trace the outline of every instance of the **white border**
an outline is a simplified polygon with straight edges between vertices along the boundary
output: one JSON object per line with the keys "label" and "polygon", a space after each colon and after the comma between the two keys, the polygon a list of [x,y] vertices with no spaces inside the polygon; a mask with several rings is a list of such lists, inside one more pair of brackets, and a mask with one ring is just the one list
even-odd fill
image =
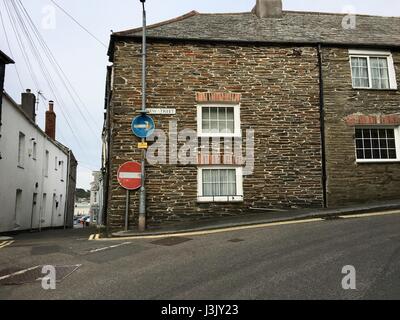
{"label": "white border", "polygon": [[[361,89],[382,90],[396,90],[398,89],[393,57],[391,51],[379,51],[363,50],[359,50],[349,49],[349,59],[351,72],[352,84],[353,89]],[[387,58],[388,65],[389,81],[389,89],[380,89],[372,87],[371,75],[370,60],[369,62],[370,57],[380,57]],[[368,67],[369,87],[355,87],[353,84],[353,73],[351,61],[352,57],[363,57],[363,58],[367,57],[368,61]]]}
{"label": "white border", "polygon": [[[207,103],[197,103],[197,127],[198,137],[241,137],[242,135],[241,131],[240,110],[240,104],[226,103],[213,104]],[[202,129],[202,107],[234,107],[234,119],[235,133],[204,133]]]}
{"label": "white border", "polygon": [[[198,173],[197,177],[198,185],[197,198],[197,202],[243,202],[244,198],[243,193],[243,168],[235,166],[203,166],[198,168]],[[236,196],[217,196],[215,197],[203,196],[202,173],[204,169],[235,169],[236,171]]]}

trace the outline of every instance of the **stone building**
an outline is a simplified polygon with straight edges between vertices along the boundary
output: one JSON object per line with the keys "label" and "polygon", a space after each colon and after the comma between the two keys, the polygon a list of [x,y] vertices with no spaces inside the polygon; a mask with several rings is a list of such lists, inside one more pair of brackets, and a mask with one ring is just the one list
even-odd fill
{"label": "stone building", "polygon": [[[150,26],[148,30],[147,103],[149,109],[160,109],[153,115],[158,133],[148,152],[165,161],[148,161],[146,182],[148,221],[152,224],[170,221],[247,213],[252,208],[322,207],[376,200],[399,198],[400,182],[400,95],[397,88],[400,72],[400,18],[356,15],[282,11],[282,1],[259,0],[252,12],[228,14],[202,14],[194,11],[175,19]],[[141,109],[141,50],[142,32],[140,28],[112,34],[108,55],[113,64],[108,70],[106,93],[106,114],[103,134],[104,148],[105,207],[107,224],[112,229],[120,229],[124,222],[125,192],[117,182],[117,168],[127,160],[140,160],[140,151],[131,129],[131,122]],[[138,193],[131,193],[131,222],[137,218]],[[184,146],[194,139],[197,146],[195,156]],[[159,154],[165,151],[167,155],[164,160]],[[179,156],[190,160],[179,161]],[[171,108],[173,112],[161,112]],[[157,152],[152,148],[157,143]]]}

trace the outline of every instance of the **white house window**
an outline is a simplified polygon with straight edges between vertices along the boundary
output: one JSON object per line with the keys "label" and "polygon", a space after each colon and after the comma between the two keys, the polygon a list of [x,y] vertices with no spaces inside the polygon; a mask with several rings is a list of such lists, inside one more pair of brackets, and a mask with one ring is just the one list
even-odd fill
{"label": "white house window", "polygon": [[242,171],[242,167],[202,167],[198,169],[198,202],[222,202],[243,201]]}
{"label": "white house window", "polygon": [[350,57],[352,78],[353,88],[366,89],[397,89],[397,84],[393,60],[392,56],[390,52],[365,51],[355,50],[350,50]]}
{"label": "white house window", "polygon": [[21,169],[22,168],[24,167],[25,153],[25,133],[24,135],[21,131],[19,134],[18,149],[18,165]]}
{"label": "white house window", "polygon": [[45,177],[48,177],[49,171],[49,151],[46,150],[45,153],[45,160],[44,169]]}
{"label": "white house window", "polygon": [[240,109],[239,105],[225,105],[198,105],[198,135],[205,137],[241,137],[240,126]]}
{"label": "white house window", "polygon": [[36,160],[37,158],[37,144],[34,140],[33,142],[32,151],[32,156],[33,160]]}
{"label": "white house window", "polygon": [[61,176],[61,181],[64,181],[64,161],[61,161],[60,164],[60,168],[61,168],[60,172]]}
{"label": "white house window", "polygon": [[400,160],[399,147],[399,128],[356,128],[355,136],[356,140],[356,153],[358,162],[387,162]]}
{"label": "white house window", "polygon": [[58,162],[58,158],[56,155],[55,160],[55,171],[58,171],[58,164],[59,166]]}

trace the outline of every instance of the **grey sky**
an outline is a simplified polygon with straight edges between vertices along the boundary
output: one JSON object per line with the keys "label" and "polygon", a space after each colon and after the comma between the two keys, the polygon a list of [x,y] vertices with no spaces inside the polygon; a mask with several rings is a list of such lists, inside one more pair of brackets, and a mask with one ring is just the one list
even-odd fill
{"label": "grey sky", "polygon": [[[90,171],[100,168],[101,144],[101,130],[103,122],[104,88],[106,66],[108,62],[105,49],[56,8],[55,27],[50,29],[41,27],[51,2],[47,0],[21,0],[42,34],[45,40],[89,111],[82,109],[82,104],[78,101],[82,113],[91,123],[90,128],[54,74],[53,78],[64,103],[64,112],[70,120],[73,134],[60,111],[60,106],[56,106],[58,140],[71,148],[77,157],[80,164],[78,175],[78,186],[88,188],[91,180]],[[141,26],[141,9],[140,0],[58,0],[56,2],[63,7],[103,42],[108,44],[110,30],[118,31]],[[239,12],[250,11],[257,0],[147,0],[148,22],[155,23],[178,16],[193,10],[201,12]],[[356,13],[392,16],[400,16],[400,1],[392,0],[371,1],[367,0],[283,0],[285,10],[334,12],[342,13],[344,8],[353,7]],[[2,15],[5,19],[7,32],[10,39],[13,56],[8,48],[4,34],[0,27],[0,49],[14,58],[17,68],[21,75],[23,87],[36,91],[40,89],[49,101],[54,98],[36,66],[35,71],[39,79],[40,87],[36,88],[30,77],[22,55],[17,44],[4,7],[4,1],[12,0],[0,0],[0,8]],[[15,65],[7,68],[5,89],[18,101],[21,87],[17,79]],[[44,105],[40,103],[38,122],[42,127],[44,116]],[[32,64],[37,64],[31,56]],[[75,141],[78,136],[80,142]]]}

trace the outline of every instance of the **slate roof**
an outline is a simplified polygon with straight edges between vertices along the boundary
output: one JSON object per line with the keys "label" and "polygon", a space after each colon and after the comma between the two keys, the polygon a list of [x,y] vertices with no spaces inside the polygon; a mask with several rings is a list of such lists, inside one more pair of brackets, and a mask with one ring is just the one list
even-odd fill
{"label": "slate roof", "polygon": [[14,61],[3,52],[0,49],[0,62],[4,63],[5,64],[14,64]]}
{"label": "slate roof", "polygon": [[[341,27],[344,14],[284,11],[282,18],[259,18],[254,14],[249,12],[243,13],[221,14],[204,14],[193,11],[186,15],[148,27],[148,37],[156,39],[178,40],[223,41],[242,42],[315,44],[316,43],[326,44],[380,46],[400,47],[400,17],[391,17],[356,15],[356,30],[347,30]],[[111,37],[141,37],[141,28],[113,33]]]}

